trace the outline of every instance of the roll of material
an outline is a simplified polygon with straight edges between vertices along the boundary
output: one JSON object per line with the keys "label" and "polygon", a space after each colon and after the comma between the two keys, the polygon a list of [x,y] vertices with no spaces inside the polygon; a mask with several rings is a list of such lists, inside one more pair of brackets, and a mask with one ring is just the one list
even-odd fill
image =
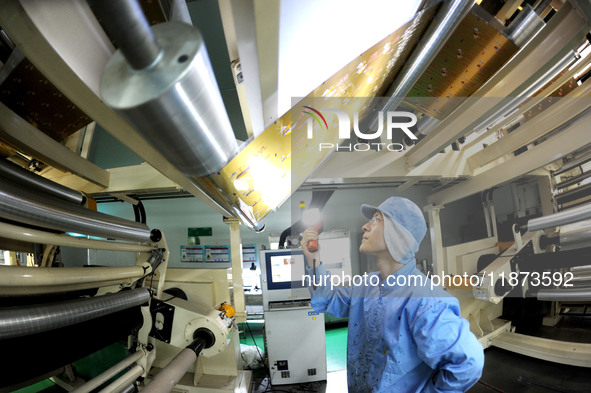
{"label": "roll of material", "polygon": [[141,70],[135,70],[128,66],[124,54],[118,50],[109,61],[102,76],[100,90],[103,101],[131,123],[137,131],[169,161],[186,176],[201,176],[218,172],[238,151],[238,145],[222,100],[201,34],[192,26],[177,22],[169,22],[152,26],[152,32],[161,51],[154,65]]}
{"label": "roll of material", "polygon": [[50,304],[23,307],[0,310],[0,340],[31,335],[80,323],[146,303],[151,298],[148,289],[142,288],[107,295]]}
{"label": "roll of material", "polygon": [[579,221],[585,220],[591,218],[591,204],[587,204],[582,206],[570,209],[569,210],[554,214],[529,220],[527,224],[527,229],[531,232],[568,224]]}
{"label": "roll of material", "polygon": [[194,341],[184,349],[164,368],[158,373],[155,377],[142,391],[144,393],[170,393],[178,382],[185,374],[197,359],[203,349],[212,344],[210,340],[208,344],[209,335],[197,335]]}
{"label": "roll of material", "polygon": [[54,229],[66,232],[72,232],[109,238],[145,242],[150,238],[150,231],[147,225],[123,219],[94,211],[65,201],[50,195],[42,196],[33,188],[16,183],[0,176],[0,218],[40,227]]}
{"label": "roll of material", "polygon": [[61,185],[43,177],[26,170],[15,164],[10,163],[6,160],[0,159],[0,174],[4,176],[12,179],[22,184],[28,185],[37,189],[42,192],[48,193],[64,200],[78,204],[84,203],[86,199],[84,195],[80,192]]}
{"label": "roll of material", "polygon": [[197,359],[197,355],[192,349],[185,348],[164,368],[158,373],[155,377],[142,391],[144,393],[170,393],[175,386]]}

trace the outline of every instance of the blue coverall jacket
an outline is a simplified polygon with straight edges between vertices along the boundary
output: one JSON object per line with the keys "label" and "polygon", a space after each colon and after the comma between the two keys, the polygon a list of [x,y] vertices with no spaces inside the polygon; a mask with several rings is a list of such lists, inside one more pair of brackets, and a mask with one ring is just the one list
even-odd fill
{"label": "blue coverall jacket", "polygon": [[[415,392],[464,392],[480,379],[484,361],[483,347],[470,331],[468,322],[461,317],[458,300],[437,286],[432,291],[429,285],[389,286],[385,280],[380,280],[380,285],[355,286],[331,289],[330,284],[312,289],[312,306],[316,311],[329,313],[337,317],[348,317],[347,373],[349,393],[373,392],[377,393],[394,392],[398,393]],[[409,263],[392,275],[420,276],[428,280],[416,267],[414,263]],[[321,264],[317,269],[317,278],[330,274]],[[378,272],[369,274],[379,276]]]}

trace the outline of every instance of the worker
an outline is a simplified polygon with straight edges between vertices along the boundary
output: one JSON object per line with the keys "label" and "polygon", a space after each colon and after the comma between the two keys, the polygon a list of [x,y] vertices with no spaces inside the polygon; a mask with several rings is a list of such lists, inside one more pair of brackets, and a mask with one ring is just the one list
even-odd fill
{"label": "worker", "polygon": [[[391,196],[377,207],[362,204],[361,211],[370,221],[363,226],[363,236],[359,251],[376,257],[379,271],[368,275],[361,285],[333,288],[326,276],[331,274],[322,265],[318,252],[310,252],[307,247],[309,240],[318,240],[318,233],[312,227],[305,230],[301,243],[307,263],[306,272],[311,276],[316,263],[316,288],[310,287],[312,307],[319,312],[325,312],[337,317],[348,317],[347,372],[349,393],[374,392],[465,392],[481,377],[484,360],[483,347],[470,331],[468,322],[460,316],[459,302],[437,285],[432,290],[427,277],[416,268],[415,255],[426,232],[426,224],[422,213],[416,204],[405,198]],[[420,285],[419,278],[426,280]]]}

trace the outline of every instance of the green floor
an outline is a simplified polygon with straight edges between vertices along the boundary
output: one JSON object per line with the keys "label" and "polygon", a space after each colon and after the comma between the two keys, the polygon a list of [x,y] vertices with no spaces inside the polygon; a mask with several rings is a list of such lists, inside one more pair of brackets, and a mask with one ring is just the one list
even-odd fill
{"label": "green floor", "polygon": [[[127,350],[124,343],[115,343],[78,361],[73,363],[77,374],[83,379],[88,380],[93,378],[105,370],[122,360],[127,356]],[[47,393],[54,393],[64,392],[66,391],[48,379],[15,391],[14,393],[36,393],[40,392]]]}
{"label": "green floor", "polygon": [[[326,332],[327,371],[332,372],[346,369],[346,354],[347,332],[347,327],[332,327],[327,324]],[[250,322],[238,324],[241,332],[240,339],[241,344],[253,345],[253,340],[260,349],[262,354],[264,352],[263,323],[258,321],[248,321]]]}

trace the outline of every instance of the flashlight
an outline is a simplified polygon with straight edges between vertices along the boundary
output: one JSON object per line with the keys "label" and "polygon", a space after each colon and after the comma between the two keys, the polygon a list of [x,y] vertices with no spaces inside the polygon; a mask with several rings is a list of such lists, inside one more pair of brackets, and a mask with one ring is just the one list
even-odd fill
{"label": "flashlight", "polygon": [[[321,229],[322,225],[321,214],[318,208],[306,209],[302,214],[302,223],[307,227],[313,227],[317,232]],[[318,240],[314,239],[313,240],[309,240],[307,244],[307,248],[309,252],[317,252],[319,248],[318,245]]]}
{"label": "flashlight", "polygon": [[[302,223],[308,227],[313,227],[317,232],[321,229],[322,223],[321,217],[320,210],[316,208],[305,210],[302,214]],[[317,239],[309,240],[306,246],[308,251],[312,253],[317,252],[319,248]],[[316,261],[314,257],[313,262],[313,276],[316,277]],[[316,286],[317,285],[313,284],[313,290],[316,290]]]}

